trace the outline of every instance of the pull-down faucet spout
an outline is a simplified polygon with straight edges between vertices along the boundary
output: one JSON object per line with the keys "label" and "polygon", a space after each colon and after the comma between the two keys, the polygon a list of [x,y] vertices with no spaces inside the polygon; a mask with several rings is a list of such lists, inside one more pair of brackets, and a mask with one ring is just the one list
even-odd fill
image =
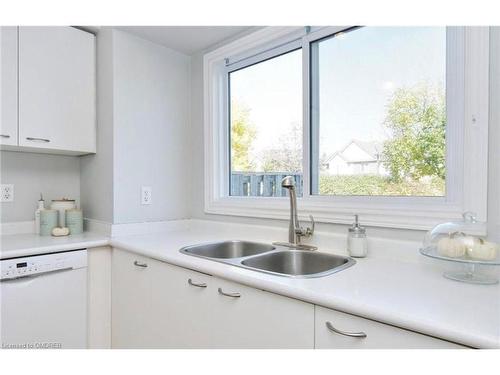
{"label": "pull-down faucet spout", "polygon": [[302,248],[312,250],[317,248],[313,246],[301,244],[301,237],[309,237],[313,235],[314,231],[315,223],[312,215],[310,215],[312,226],[311,228],[307,228],[305,229],[300,226],[300,223],[298,218],[297,201],[295,183],[294,177],[290,176],[286,176],[286,177],[282,179],[281,186],[288,190],[290,199],[290,211],[289,234],[288,243],[276,243],[278,244],[296,248]]}

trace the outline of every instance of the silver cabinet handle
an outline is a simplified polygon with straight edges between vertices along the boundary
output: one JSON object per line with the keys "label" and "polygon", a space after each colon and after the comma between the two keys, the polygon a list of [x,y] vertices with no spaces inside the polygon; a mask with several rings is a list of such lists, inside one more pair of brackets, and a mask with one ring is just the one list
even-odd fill
{"label": "silver cabinet handle", "polygon": [[37,142],[43,142],[47,143],[51,141],[48,139],[40,138],[30,137],[26,137],[27,140]]}
{"label": "silver cabinet handle", "polygon": [[229,297],[237,298],[241,297],[241,294],[237,292],[228,293],[223,291],[221,288],[218,288],[218,293],[221,295]]}
{"label": "silver cabinet handle", "polygon": [[145,268],[149,266],[145,263],[141,263],[137,261],[134,261],[134,265],[136,266]]}
{"label": "silver cabinet handle", "polygon": [[363,332],[347,332],[336,329],[331,323],[332,322],[327,321],[326,323],[326,327],[331,331],[338,334],[350,337],[362,338],[366,338],[367,336],[367,334]]}
{"label": "silver cabinet handle", "polygon": [[207,284],[205,283],[197,283],[193,282],[191,278],[188,279],[188,284],[196,287],[205,288],[207,287]]}
{"label": "silver cabinet handle", "polygon": [[0,137],[3,138],[10,138],[10,135],[0,134]]}

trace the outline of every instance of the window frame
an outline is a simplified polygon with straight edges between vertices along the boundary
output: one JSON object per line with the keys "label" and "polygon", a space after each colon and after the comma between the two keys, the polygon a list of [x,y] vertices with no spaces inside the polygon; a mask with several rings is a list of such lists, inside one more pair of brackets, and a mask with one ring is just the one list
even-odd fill
{"label": "window frame", "polygon": [[[445,195],[433,197],[429,196],[386,196],[382,195],[370,196],[329,195],[311,194],[314,182],[312,175],[317,169],[313,166],[316,159],[312,155],[314,150],[312,137],[308,143],[310,148],[309,194],[318,197],[326,197],[331,200],[336,200],[353,204],[357,202],[369,203],[378,202],[384,204],[409,203],[434,205],[435,204],[455,204],[459,202],[461,193],[460,188],[463,184],[463,174],[458,172],[463,168],[455,156],[461,154],[461,134],[464,128],[464,121],[463,104],[466,90],[456,90],[464,84],[465,68],[465,31],[463,27],[447,27],[446,38],[446,111],[447,115],[446,136],[446,172]],[[331,33],[330,29],[326,28],[319,33],[311,35],[308,39],[308,59],[311,64],[313,58],[310,47],[312,43],[328,39],[339,33],[354,31],[360,27],[355,26]],[[313,97],[312,93],[313,85],[309,82],[308,93],[308,107],[311,108]],[[450,50],[461,59],[460,64],[450,60]],[[308,126],[312,136],[314,128],[312,113],[310,115]],[[312,81],[316,72],[310,66],[309,80]],[[316,146],[318,152],[320,147]]]}
{"label": "window frame", "polygon": [[[447,43],[463,43],[465,56],[457,56],[463,64],[451,64],[463,67],[462,77],[453,81],[453,86],[449,88],[448,69],[451,65],[447,63],[447,108],[450,100],[455,100],[458,104],[453,112],[447,110],[448,122],[456,123],[457,131],[449,133],[447,124],[447,166],[446,197],[348,196],[311,195],[311,172],[310,49],[311,43],[352,27],[353,26],[312,28],[294,27],[266,27],[204,55],[204,145],[205,167],[205,213],[277,219],[287,219],[289,215],[288,197],[241,197],[229,195],[229,115],[228,70],[233,71],[296,49],[299,43],[302,49],[303,89],[303,197],[298,199],[300,219],[305,219],[309,213],[319,222],[348,224],[352,222],[352,214],[358,213],[366,225],[410,229],[428,229],[439,222],[458,219],[464,211],[474,211],[480,220],[486,220],[487,198],[488,110],[489,27],[454,27],[455,32],[447,34]],[[451,98],[456,92],[460,98]]]}
{"label": "window frame", "polygon": [[227,159],[228,167],[227,166],[228,173],[226,177],[229,183],[228,186],[228,196],[231,196],[231,174],[232,170],[231,163],[231,112],[231,83],[230,74],[238,71],[273,59],[298,50],[302,50],[302,42],[299,38],[294,40],[285,42],[276,47],[273,47],[263,52],[254,54],[254,56],[243,58],[232,63],[229,61],[225,61],[225,75],[227,75],[227,82],[226,89],[222,94],[227,106],[226,113],[226,121],[225,119],[228,134],[227,139],[228,155],[224,157]]}

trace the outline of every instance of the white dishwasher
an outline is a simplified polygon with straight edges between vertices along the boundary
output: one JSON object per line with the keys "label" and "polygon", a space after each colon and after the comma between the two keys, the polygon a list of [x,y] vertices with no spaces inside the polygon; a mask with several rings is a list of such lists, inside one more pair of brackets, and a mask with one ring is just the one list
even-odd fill
{"label": "white dishwasher", "polygon": [[70,251],[0,260],[1,277],[0,288],[0,315],[1,327],[0,336],[3,349],[16,348],[30,348],[34,349],[53,348],[86,348],[87,344],[87,249],[82,249]]}

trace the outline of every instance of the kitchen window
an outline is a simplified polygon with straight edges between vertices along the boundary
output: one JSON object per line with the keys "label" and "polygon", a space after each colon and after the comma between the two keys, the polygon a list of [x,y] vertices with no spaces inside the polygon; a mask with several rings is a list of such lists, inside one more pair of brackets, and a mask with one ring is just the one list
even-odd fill
{"label": "kitchen window", "polygon": [[[230,143],[230,195],[235,196],[281,196],[280,180],[285,176],[295,175],[297,184],[301,187],[303,169],[302,148],[303,137],[302,120],[302,54],[300,48],[240,69],[230,71],[228,75]],[[302,196],[302,190],[298,188],[298,195]]]}
{"label": "kitchen window", "polygon": [[211,213],[271,218],[286,218],[288,214],[286,192],[281,189],[280,180],[286,175],[294,175],[300,198],[299,205],[301,214],[313,214],[318,221],[349,223],[354,212],[360,214],[368,225],[426,229],[441,220],[459,218],[463,211],[475,211],[480,218],[486,215],[488,99],[488,28],[475,27],[332,27],[310,28],[270,27],[262,30],[205,55],[205,154],[206,174],[205,211]]}
{"label": "kitchen window", "polygon": [[343,31],[311,43],[311,121],[312,131],[311,146],[312,158],[311,177],[312,195],[446,196],[446,65],[446,27],[363,27]]}

